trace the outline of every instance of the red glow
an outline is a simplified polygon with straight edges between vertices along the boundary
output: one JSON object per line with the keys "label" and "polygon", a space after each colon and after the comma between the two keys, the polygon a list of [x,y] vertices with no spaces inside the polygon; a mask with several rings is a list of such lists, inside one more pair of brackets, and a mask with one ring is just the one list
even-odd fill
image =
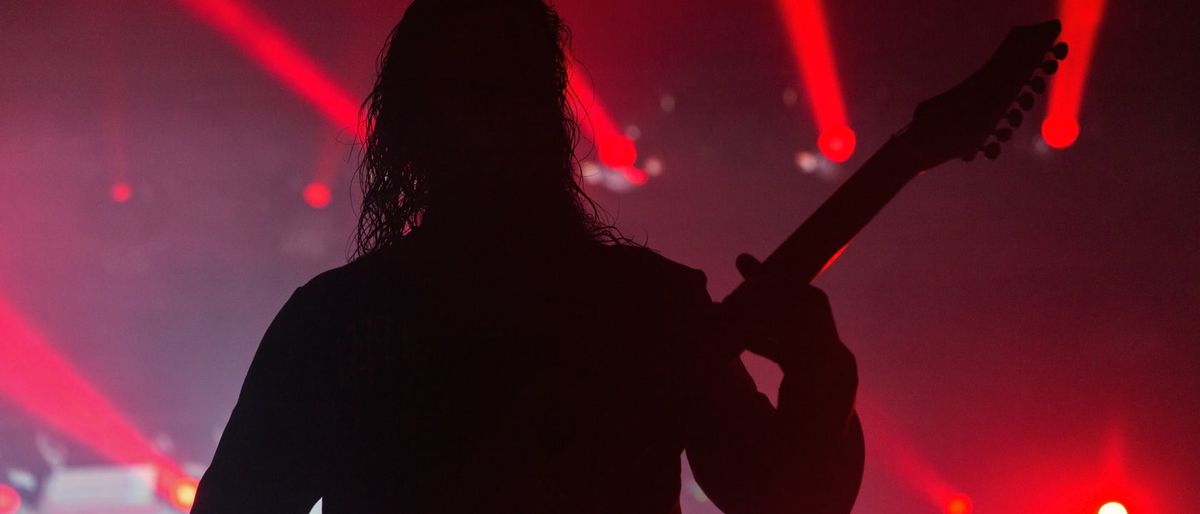
{"label": "red glow", "polygon": [[850,128],[843,126],[839,126],[823,131],[820,135],[818,141],[818,148],[827,158],[834,162],[844,162],[850,158],[856,146],[856,135]]}
{"label": "red glow", "polygon": [[855,144],[854,133],[850,130],[826,24],[825,16],[820,0],[778,0],[778,5],[791,41],[793,54],[802,73],[809,101],[820,136],[818,143],[819,148],[826,157],[835,162],[845,162],[853,153]]}
{"label": "red glow", "polygon": [[354,97],[333,81],[324,70],[281,30],[268,19],[249,6],[235,0],[178,0],[192,13],[219,30],[235,43],[250,57],[342,129],[357,134],[360,123],[357,103]]}
{"label": "red glow", "polygon": [[614,120],[586,80],[581,80],[573,64],[568,67],[570,87],[575,92],[573,105],[583,131],[593,142],[597,150],[599,160],[607,166],[623,174],[630,183],[637,185],[646,183],[649,177],[647,173],[635,167],[638,155],[634,142],[621,131]]}
{"label": "red glow", "polygon": [[0,393],[17,406],[35,416],[64,435],[84,444],[100,456],[121,464],[153,464],[161,473],[179,477],[187,476],[179,466],[163,454],[120,413],[117,408],[50,344],[43,333],[25,320],[5,299],[0,298],[0,356]]}
{"label": "red glow", "polygon": [[843,253],[849,245],[848,243],[842,247],[833,255],[830,258],[824,265],[819,273],[822,273],[831,267],[838,259]]}
{"label": "red glow", "polygon": [[118,203],[125,203],[132,199],[133,193],[133,188],[127,183],[123,182],[119,182],[112,185],[110,189],[110,196],[112,200]]}
{"label": "red glow", "polygon": [[935,508],[942,509],[948,508],[955,497],[963,497],[937,472],[929,461],[921,455],[902,429],[885,414],[886,410],[873,396],[862,390],[857,401],[861,412],[870,412],[869,416],[864,416],[864,423],[870,422],[864,429],[873,439],[867,447],[869,452],[874,452],[876,456],[869,455],[868,459],[875,458],[889,468],[891,472],[905,484],[923,495]]}
{"label": "red glow", "polygon": [[328,186],[319,182],[314,182],[309,184],[304,188],[303,195],[305,202],[311,207],[315,209],[321,209],[327,207],[331,202],[331,192]]}
{"label": "red glow", "polygon": [[21,499],[18,492],[13,488],[6,484],[0,484],[0,514],[14,514],[20,510],[21,504]]}
{"label": "red glow", "polygon": [[1081,102],[1093,51],[1095,37],[1103,16],[1106,0],[1059,0],[1059,14],[1064,30],[1059,38],[1070,45],[1070,56],[1061,62],[1057,72],[1051,79],[1046,119],[1042,126],[1042,136],[1049,146],[1060,149],[1065,148],[1074,143],[1079,133],[1079,117]]}
{"label": "red glow", "polygon": [[970,498],[962,494],[957,494],[950,498],[946,503],[945,510],[946,514],[971,514],[972,510],[972,504]]}
{"label": "red glow", "polygon": [[1058,149],[1063,149],[1074,143],[1078,136],[1080,131],[1080,127],[1077,120],[1073,118],[1063,118],[1047,117],[1044,121],[1041,128],[1043,140],[1051,147]]}
{"label": "red glow", "polygon": [[166,488],[168,499],[174,507],[183,512],[189,512],[194,502],[198,486],[198,481],[190,477],[181,477],[176,480]]}

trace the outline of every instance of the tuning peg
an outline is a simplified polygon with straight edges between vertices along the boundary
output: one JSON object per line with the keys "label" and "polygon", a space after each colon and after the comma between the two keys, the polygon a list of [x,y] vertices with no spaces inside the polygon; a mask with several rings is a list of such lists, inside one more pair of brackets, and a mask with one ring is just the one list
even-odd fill
{"label": "tuning peg", "polygon": [[1058,69],[1058,60],[1047,60],[1042,63],[1041,69],[1045,74],[1050,75],[1054,74]]}
{"label": "tuning peg", "polygon": [[742,253],[737,256],[735,260],[735,266],[743,278],[749,278],[759,273],[762,267],[762,263],[757,259],[751,255],[746,253]]}
{"label": "tuning peg", "polygon": [[1057,42],[1051,50],[1051,52],[1057,60],[1062,60],[1066,58],[1069,52],[1069,45],[1065,42]]}
{"label": "tuning peg", "polygon": [[1033,108],[1034,102],[1034,98],[1032,94],[1025,92],[1020,95],[1017,100],[1019,107],[1023,110],[1027,111]]}
{"label": "tuning peg", "polygon": [[989,160],[994,160],[1000,155],[1001,149],[999,143],[995,142],[990,142],[985,146],[983,150],[985,157]]}
{"label": "tuning peg", "polygon": [[1023,114],[1021,110],[1017,109],[1010,109],[1006,116],[1006,119],[1010,127],[1016,128],[1020,126],[1023,120]]}
{"label": "tuning peg", "polygon": [[961,159],[966,162],[970,162],[974,160],[976,156],[978,150],[973,149],[961,155]]}
{"label": "tuning peg", "polygon": [[1040,94],[1044,93],[1046,89],[1046,82],[1044,78],[1040,76],[1033,76],[1027,83],[1030,87],[1035,93]]}
{"label": "tuning peg", "polygon": [[1008,128],[1001,128],[994,131],[993,134],[999,142],[1006,142],[1011,140],[1013,133],[1012,129]]}

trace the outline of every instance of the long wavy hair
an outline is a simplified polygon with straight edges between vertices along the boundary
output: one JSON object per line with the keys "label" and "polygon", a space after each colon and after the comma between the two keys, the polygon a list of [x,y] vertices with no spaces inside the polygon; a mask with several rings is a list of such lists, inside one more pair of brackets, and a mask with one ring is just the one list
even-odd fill
{"label": "long wavy hair", "polygon": [[538,155],[530,159],[536,169],[524,171],[517,179],[539,181],[539,187],[531,193],[550,206],[556,228],[595,241],[611,243],[632,243],[603,219],[603,212],[580,186],[579,165],[575,152],[580,129],[572,107],[574,94],[569,88],[567,67],[570,33],[557,12],[543,0],[415,0],[390,34],[378,61],[378,77],[365,103],[365,146],[358,170],[363,196],[352,258],[365,256],[397,244],[417,231],[430,208],[442,198],[456,195],[451,182],[440,175],[469,172],[479,173],[504,170],[456,170],[446,164],[455,143],[426,129],[428,122],[438,116],[425,95],[432,89],[421,84],[431,63],[432,49],[447,43],[447,28],[468,9],[497,6],[534,21],[537,30],[519,37],[530,38],[519,46],[534,69],[521,75],[522,86],[540,105],[533,111],[545,129],[538,132]]}

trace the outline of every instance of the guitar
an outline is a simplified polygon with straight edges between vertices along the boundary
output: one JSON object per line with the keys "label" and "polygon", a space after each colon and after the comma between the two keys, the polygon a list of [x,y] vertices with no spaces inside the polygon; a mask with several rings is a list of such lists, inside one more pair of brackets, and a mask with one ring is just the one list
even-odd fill
{"label": "guitar", "polygon": [[[911,122],[877,151],[771,254],[761,262],[743,253],[735,264],[745,280],[720,303],[724,314],[737,318],[743,313],[759,311],[781,292],[806,285],[828,266],[855,236],[911,180],[920,173],[957,157],[970,161],[981,151],[988,160],[1000,155],[1000,144],[1011,139],[1013,131],[1023,123],[1023,112],[1033,108],[1035,95],[1045,93],[1046,83],[1042,75],[1052,75],[1067,54],[1067,43],[1056,42],[1061,30],[1058,20],[1013,29],[985,65],[957,86],[917,105]],[[847,446],[839,467],[828,477],[833,487],[826,499],[829,512],[849,512],[856,498],[863,469],[862,432],[856,415],[852,415],[846,428]],[[752,336],[749,341],[732,341],[745,348],[729,348],[731,357],[747,350],[768,357],[779,354],[772,346],[780,343]]]}
{"label": "guitar", "polygon": [[1056,20],[1012,29],[999,48],[979,70],[950,90],[920,103],[915,110],[912,121],[875,153],[781,244],[765,259],[759,262],[747,254],[740,256],[737,265],[744,281],[720,303],[727,309],[753,309],[772,295],[763,293],[776,288],[791,288],[810,283],[840,252],[853,238],[909,181],[920,173],[957,157],[970,162],[981,152],[989,159],[997,159],[1001,150],[1000,143],[1008,141],[1034,103],[1034,96],[1047,90],[1045,79],[1036,73],[1053,74],[1067,54],[1067,43],[1055,42],[1061,30],[1060,22]]}

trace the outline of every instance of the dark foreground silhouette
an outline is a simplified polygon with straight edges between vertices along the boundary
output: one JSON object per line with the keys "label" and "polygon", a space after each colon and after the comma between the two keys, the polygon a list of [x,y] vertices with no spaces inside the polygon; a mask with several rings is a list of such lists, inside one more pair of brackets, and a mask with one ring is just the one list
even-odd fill
{"label": "dark foreground silhouette", "polygon": [[[362,168],[364,196],[356,259],[299,287],[267,330],[192,510],[196,514],[305,513],[321,497],[326,513],[667,513],[679,510],[680,453],[686,451],[694,476],[710,499],[726,513],[847,513],[857,495],[863,464],[862,432],[853,408],[857,378],[854,358],[840,341],[825,295],[806,282],[916,172],[967,152],[958,146],[938,147],[933,141],[964,140],[974,154],[1038,63],[1058,28],[1043,26],[1019,66],[984,67],[985,87],[963,85],[922,105],[910,129],[883,147],[819,212],[763,263],[746,256],[737,263],[747,282],[721,303],[711,301],[702,274],[628,241],[599,221],[576,180],[573,154],[577,127],[566,93],[565,28],[543,0],[415,0],[391,36],[368,107],[370,122]],[[773,359],[785,371],[776,408],[759,392],[738,357],[743,347]],[[976,118],[963,104],[976,103],[987,100]],[[972,122],[944,127],[946,119]]]}

